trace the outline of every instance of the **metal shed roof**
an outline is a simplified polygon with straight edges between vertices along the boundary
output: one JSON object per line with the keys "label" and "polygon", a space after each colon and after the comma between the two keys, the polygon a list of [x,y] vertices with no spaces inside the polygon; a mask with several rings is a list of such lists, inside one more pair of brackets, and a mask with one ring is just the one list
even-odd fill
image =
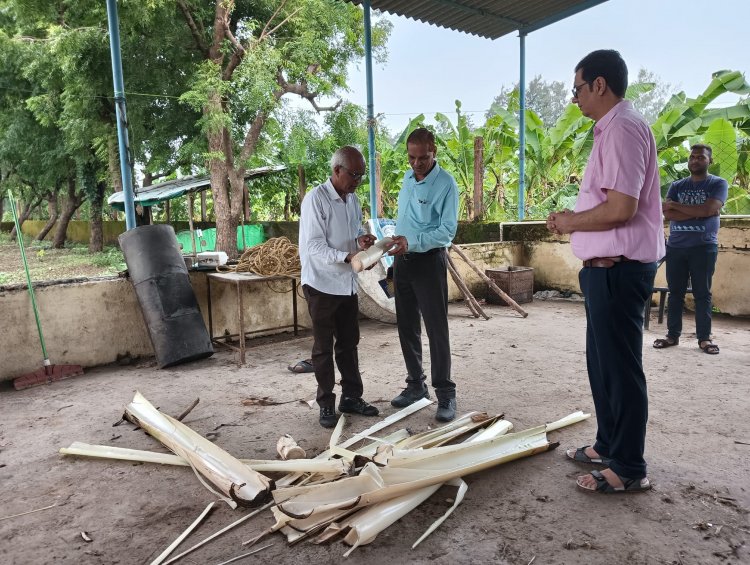
{"label": "metal shed roof", "polygon": [[[144,206],[151,206],[157,203],[179,197],[190,192],[197,192],[207,189],[210,185],[210,176],[188,176],[178,179],[160,183],[146,187],[137,191],[134,196],[134,201]],[[275,165],[248,170],[245,175],[246,180],[282,171],[287,168],[283,165]],[[120,191],[112,194],[108,199],[108,204],[121,211],[124,209],[124,192]]]}
{"label": "metal shed roof", "polygon": [[[458,31],[491,39],[495,39],[516,31],[528,33],[607,1],[605,0],[371,0],[370,4],[373,9]],[[345,0],[355,4],[364,4],[364,0]]]}

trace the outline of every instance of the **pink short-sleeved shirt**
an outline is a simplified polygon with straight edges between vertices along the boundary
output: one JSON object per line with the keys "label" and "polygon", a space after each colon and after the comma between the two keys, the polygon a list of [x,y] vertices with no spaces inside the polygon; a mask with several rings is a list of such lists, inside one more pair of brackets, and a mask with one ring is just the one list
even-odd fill
{"label": "pink short-sleeved shirt", "polygon": [[654,137],[644,118],[633,108],[631,102],[623,100],[611,109],[594,127],[594,144],[587,164],[574,212],[586,211],[606,201],[606,190],[614,190],[638,199],[637,213],[626,224],[606,231],[579,231],[571,234],[571,246],[576,257],[585,260],[597,257],[607,257],[624,256],[632,260],[647,262],[657,261],[665,255],[665,242],[657,154]]}

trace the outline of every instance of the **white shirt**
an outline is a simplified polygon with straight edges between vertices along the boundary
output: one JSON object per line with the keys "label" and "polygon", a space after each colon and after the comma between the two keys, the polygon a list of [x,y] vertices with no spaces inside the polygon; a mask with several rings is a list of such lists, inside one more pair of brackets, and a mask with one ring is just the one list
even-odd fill
{"label": "white shirt", "polygon": [[301,274],[301,282],[327,294],[342,295],[346,296],[356,294],[357,278],[350,265],[344,262],[347,255],[358,251],[356,239],[359,234],[362,221],[362,212],[356,193],[348,194],[345,201],[338,195],[329,178],[325,183],[314,188],[303,198],[299,228],[299,253],[302,267]]}

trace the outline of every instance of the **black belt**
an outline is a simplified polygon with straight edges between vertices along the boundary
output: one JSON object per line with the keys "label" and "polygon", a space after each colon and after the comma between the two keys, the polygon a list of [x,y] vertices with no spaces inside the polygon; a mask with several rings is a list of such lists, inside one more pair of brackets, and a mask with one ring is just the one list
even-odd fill
{"label": "black belt", "polygon": [[445,250],[444,246],[439,248],[434,248],[424,252],[406,252],[405,256],[416,258],[422,256],[426,256],[436,254]]}
{"label": "black belt", "polygon": [[622,256],[610,257],[598,257],[583,261],[583,267],[604,268],[610,268],[614,267],[617,263],[628,262],[634,261],[633,260],[621,255]]}

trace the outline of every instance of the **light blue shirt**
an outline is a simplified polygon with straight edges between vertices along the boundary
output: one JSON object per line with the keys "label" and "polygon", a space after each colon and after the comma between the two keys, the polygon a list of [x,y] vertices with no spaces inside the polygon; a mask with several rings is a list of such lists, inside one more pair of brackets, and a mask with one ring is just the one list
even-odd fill
{"label": "light blue shirt", "polygon": [[398,199],[398,215],[396,225],[396,234],[406,236],[408,243],[408,252],[424,252],[437,248],[449,246],[456,233],[458,218],[458,189],[455,179],[447,172],[439,167],[438,162],[422,181],[417,181],[412,170],[406,173]]}
{"label": "light blue shirt", "polygon": [[314,188],[303,199],[299,224],[299,252],[301,263],[301,284],[306,284],[324,293],[345,296],[356,294],[357,278],[350,265],[344,262],[347,255],[358,251],[356,240],[359,234],[362,221],[362,213],[360,203],[355,193],[348,194],[345,202],[337,193],[329,178],[325,183]]}

